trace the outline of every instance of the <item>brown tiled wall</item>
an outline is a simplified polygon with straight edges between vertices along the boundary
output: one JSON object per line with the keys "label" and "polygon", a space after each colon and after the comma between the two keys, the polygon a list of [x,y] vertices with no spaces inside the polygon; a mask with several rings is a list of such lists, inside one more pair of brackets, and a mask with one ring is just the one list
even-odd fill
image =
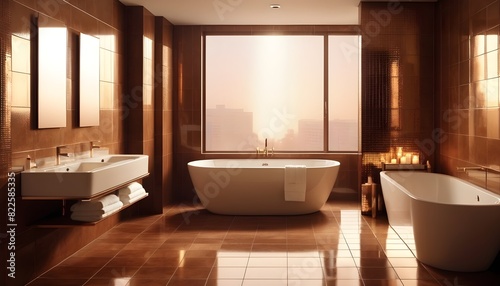
{"label": "brown tiled wall", "polygon": [[154,69],[155,75],[154,80],[155,84],[158,88],[154,88],[155,106],[155,151],[162,160],[155,160],[154,170],[157,174],[155,184],[155,188],[160,188],[163,192],[163,205],[173,203],[172,182],[173,178],[172,174],[173,158],[172,137],[173,133],[172,122],[172,96],[173,74],[173,54],[172,50],[173,44],[173,25],[167,20],[161,17],[155,17],[155,54]]}
{"label": "brown tiled wall", "polygon": [[421,161],[431,160],[432,164],[435,154],[427,150],[427,144],[432,138],[434,123],[433,117],[435,76],[434,65],[435,36],[434,29],[435,3],[402,3],[394,1],[375,3],[361,2],[361,30],[363,42],[362,59],[362,122],[363,126],[362,137],[364,158],[363,163],[363,181],[369,175],[375,176],[381,165],[379,153],[388,153],[391,147],[403,147],[404,152],[420,153]]}
{"label": "brown tiled wall", "polygon": [[[149,154],[149,167],[150,175],[142,181],[149,194],[149,198],[138,203],[142,213],[156,214],[162,212],[164,204],[172,203],[172,139],[172,60],[173,25],[162,17],[156,17],[143,7],[135,6],[125,8],[127,21],[125,25],[128,32],[125,47],[125,56],[127,60],[126,79],[126,88],[128,92],[124,94],[124,101],[128,103],[122,107],[122,113],[129,114],[124,119],[127,127],[125,132],[126,148],[127,153]],[[144,45],[145,40],[150,44]]]}
{"label": "brown tiled wall", "polygon": [[[120,44],[122,40],[121,15],[122,5],[116,1],[69,1],[71,5],[61,1],[44,2],[40,1],[20,1],[12,1],[12,42],[16,46],[14,58],[19,64],[13,67],[12,87],[13,91],[12,110],[12,125],[17,127],[13,129],[12,140],[12,160],[14,166],[22,165],[28,154],[39,165],[52,164],[55,157],[55,146],[60,145],[68,145],[75,153],[88,151],[90,141],[100,140],[102,147],[108,147],[113,154],[123,152],[122,132],[123,128],[122,121],[119,120],[123,79],[122,72],[121,59],[123,52]],[[68,40],[67,105],[67,120],[65,128],[47,129],[36,129],[35,108],[31,99],[36,95],[36,87],[29,88],[29,81],[38,76],[36,69],[30,68],[30,64],[36,59],[35,50],[30,51],[31,44],[30,23],[35,16],[40,17],[41,21],[60,21],[68,28],[69,34]],[[100,52],[102,60],[100,70],[101,107],[100,116],[101,123],[99,127],[78,128],[77,95],[76,91],[78,87],[77,73],[78,37],[80,32],[100,37]],[[103,10],[109,13],[97,12]]]}
{"label": "brown tiled wall", "polygon": [[[67,145],[74,153],[88,152],[90,141],[101,141],[101,146],[109,148],[111,153],[123,153],[123,124],[120,118],[120,113],[123,78],[121,70],[122,56],[121,45],[122,31],[120,13],[123,7],[118,1],[69,1],[73,4],[55,1],[50,3],[43,3],[39,1],[20,1],[10,1],[12,8],[12,32],[13,60],[16,64],[12,66],[12,97],[11,116],[12,136],[12,166],[21,166],[28,155],[40,166],[55,164],[56,145]],[[30,31],[33,27],[31,23],[34,17],[39,17],[41,21],[58,21],[67,26],[69,33],[68,41],[67,98],[67,120],[65,128],[40,129],[36,128],[36,105],[32,104],[36,94],[36,88],[33,84],[32,79],[38,76],[33,62],[36,57],[36,50],[31,42],[32,37],[36,30]],[[77,96],[78,78],[78,38],[80,32],[100,37],[100,54],[101,58],[100,77],[100,126],[80,128],[78,124]],[[102,18],[95,17],[83,11],[93,12],[97,14],[97,10],[115,11],[115,13],[102,14]],[[42,206],[43,202],[24,202],[28,205]],[[50,206],[46,211],[51,212]]]}
{"label": "brown tiled wall", "polygon": [[[162,213],[164,203],[172,203],[172,83],[172,53],[173,27],[166,19],[157,19],[145,9],[138,9],[140,17],[132,19],[120,1],[83,0],[52,1],[9,0],[1,2],[0,36],[1,60],[1,119],[0,174],[2,194],[1,212],[6,213],[7,176],[10,166],[22,166],[26,157],[30,155],[39,166],[55,164],[55,146],[66,145],[83,156],[88,152],[90,141],[100,140],[102,147],[109,148],[109,153],[138,153],[150,155],[150,176],[142,182],[150,194],[148,198],[93,226],[37,228],[38,221],[61,213],[63,206],[61,201],[37,201],[23,200],[20,195],[20,175],[16,175],[16,236],[17,280],[7,285],[22,285],[60,261],[117,224],[122,219],[138,213]],[[32,20],[37,17],[43,21],[56,21],[62,23],[68,28],[67,123],[65,128],[41,129],[36,128],[36,106],[33,102],[36,97],[36,87],[31,80],[37,77],[36,62],[36,47],[32,40],[36,29],[32,29]],[[82,128],[78,127],[78,93],[78,38],[80,32],[100,37],[100,126]],[[143,36],[151,39],[150,51],[146,54],[143,48]],[[11,56],[15,63],[11,68],[10,42],[16,52]],[[5,240],[2,240],[1,249],[6,250]],[[145,62],[149,63],[147,73],[144,72]],[[126,50],[125,47],[136,47],[135,51]],[[66,203],[66,208],[71,205],[71,201]],[[160,34],[157,41],[155,33]]]}
{"label": "brown tiled wall", "polygon": [[125,13],[127,20],[125,26],[127,33],[125,48],[125,57],[127,61],[126,78],[126,89],[128,92],[124,94],[125,100],[129,103],[126,108],[128,114],[123,118],[127,127],[125,131],[126,149],[126,153],[139,154],[145,154],[149,156],[149,167],[150,175],[143,180],[144,189],[148,190],[149,198],[138,203],[141,207],[149,213],[162,213],[163,191],[160,186],[156,186],[156,177],[162,175],[154,167],[157,156],[161,156],[161,153],[157,153],[155,149],[155,108],[154,91],[157,87],[154,80],[154,51],[155,29],[155,16],[142,7],[138,6],[125,7]]}
{"label": "brown tiled wall", "polygon": [[[10,118],[10,110],[9,105],[10,91],[8,79],[10,78],[11,60],[10,27],[11,14],[10,1],[1,1],[0,4],[0,210],[0,214],[3,218],[7,218],[8,190],[8,176],[11,163],[11,141]],[[0,271],[0,284],[6,285],[7,273],[6,267],[2,267]],[[7,257],[7,248],[5,244],[0,244],[0,257]],[[0,226],[0,234],[7,234],[7,226],[3,222]]]}
{"label": "brown tiled wall", "polygon": [[[123,80],[123,55],[122,46],[123,30],[122,26],[123,6],[119,1],[40,1],[10,0],[2,2],[2,13],[9,10],[11,17],[1,19],[9,22],[11,28],[5,39],[13,46],[12,61],[11,76],[5,77],[2,73],[2,81],[7,80],[11,84],[12,96],[2,90],[2,148],[1,152],[2,164],[1,176],[5,176],[4,159],[8,159],[12,167],[21,166],[29,154],[39,166],[54,164],[56,145],[68,145],[75,153],[88,152],[90,141],[98,140],[113,153],[122,153],[124,149],[123,130],[124,126],[120,111],[122,106]],[[126,217],[133,209],[112,217],[94,226],[62,228],[37,228],[32,226],[38,221],[54,214],[60,214],[62,210],[62,201],[33,201],[23,200],[20,195],[20,175],[16,179],[16,279],[1,285],[22,285],[68,256],[118,223],[121,215]],[[32,79],[37,77],[37,72],[33,65],[36,58],[36,49],[31,41],[36,30],[32,30],[31,22],[35,16],[44,21],[60,21],[68,28],[67,117],[66,127],[53,129],[36,129],[35,118],[36,105],[32,103],[36,95],[36,88],[32,83]],[[100,77],[100,127],[78,128],[77,94],[78,56],[78,37],[80,32],[100,37],[100,54],[101,58]],[[2,240],[1,249],[6,249],[5,240]],[[2,57],[11,53],[2,50]],[[7,207],[6,203],[1,204],[2,211]],[[1,28],[10,26],[2,24]],[[2,181],[2,188],[6,185]],[[9,104],[3,104],[9,100]]]}
{"label": "brown tiled wall", "polygon": [[437,66],[440,75],[438,88],[439,110],[440,116],[437,121],[440,130],[439,171],[465,179],[500,194],[500,183],[496,180],[486,180],[485,174],[474,177],[462,172],[457,171],[457,167],[486,167],[500,172],[500,139],[499,64],[500,2],[492,0],[488,1],[458,1],[444,0],[439,2],[439,15],[438,24],[440,35],[439,48],[437,52],[439,60]]}

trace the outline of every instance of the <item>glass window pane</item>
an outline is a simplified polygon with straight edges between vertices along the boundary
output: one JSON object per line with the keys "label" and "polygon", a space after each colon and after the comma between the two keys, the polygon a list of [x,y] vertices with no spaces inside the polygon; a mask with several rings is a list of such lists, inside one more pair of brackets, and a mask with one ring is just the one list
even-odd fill
{"label": "glass window pane", "polygon": [[360,36],[356,35],[330,35],[328,48],[329,58],[328,62],[329,114],[329,151],[337,151],[354,152],[360,150],[359,142],[360,130],[360,61]]}
{"label": "glass window pane", "polygon": [[324,133],[323,123],[324,113],[323,107],[324,97],[324,36],[255,35],[247,36],[206,36],[205,64],[205,151],[255,151],[255,147],[264,147],[264,139],[268,138],[268,148],[273,147],[275,151],[323,151]]}

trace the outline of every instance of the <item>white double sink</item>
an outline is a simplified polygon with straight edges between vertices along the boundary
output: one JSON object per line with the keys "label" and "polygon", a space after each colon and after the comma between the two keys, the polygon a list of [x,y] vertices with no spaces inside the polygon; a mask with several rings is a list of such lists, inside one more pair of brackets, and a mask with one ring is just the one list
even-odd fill
{"label": "white double sink", "polygon": [[80,160],[62,165],[26,170],[21,173],[21,193],[23,197],[35,199],[89,199],[100,195],[143,177],[148,176],[148,155],[114,154]]}

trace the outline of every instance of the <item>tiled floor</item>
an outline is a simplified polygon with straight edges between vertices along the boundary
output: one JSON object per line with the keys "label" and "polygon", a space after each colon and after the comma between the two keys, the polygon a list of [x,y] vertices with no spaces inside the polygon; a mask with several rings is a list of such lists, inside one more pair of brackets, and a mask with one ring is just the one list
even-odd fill
{"label": "tiled floor", "polygon": [[407,245],[388,225],[385,217],[374,218],[361,216],[357,202],[331,200],[318,213],[299,216],[223,216],[211,214],[201,208],[182,205],[168,208],[164,214],[126,221],[110,230],[99,238],[35,280],[30,285],[190,285],[354,285],[443,285],[447,286],[482,285],[500,285],[500,274],[498,269],[479,273],[460,273],[438,270],[419,263],[413,255],[411,242]]}

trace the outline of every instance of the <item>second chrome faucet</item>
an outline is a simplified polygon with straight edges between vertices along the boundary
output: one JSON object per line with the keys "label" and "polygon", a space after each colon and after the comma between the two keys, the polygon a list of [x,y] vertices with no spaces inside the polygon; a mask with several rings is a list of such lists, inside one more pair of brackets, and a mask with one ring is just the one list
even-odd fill
{"label": "second chrome faucet", "polygon": [[100,148],[100,141],[91,141],[90,144],[90,157],[93,158],[94,154],[94,149],[96,149]]}
{"label": "second chrome faucet", "polygon": [[56,165],[60,165],[61,163],[61,156],[68,157],[70,157],[71,151],[67,146],[57,146],[56,149]]}

